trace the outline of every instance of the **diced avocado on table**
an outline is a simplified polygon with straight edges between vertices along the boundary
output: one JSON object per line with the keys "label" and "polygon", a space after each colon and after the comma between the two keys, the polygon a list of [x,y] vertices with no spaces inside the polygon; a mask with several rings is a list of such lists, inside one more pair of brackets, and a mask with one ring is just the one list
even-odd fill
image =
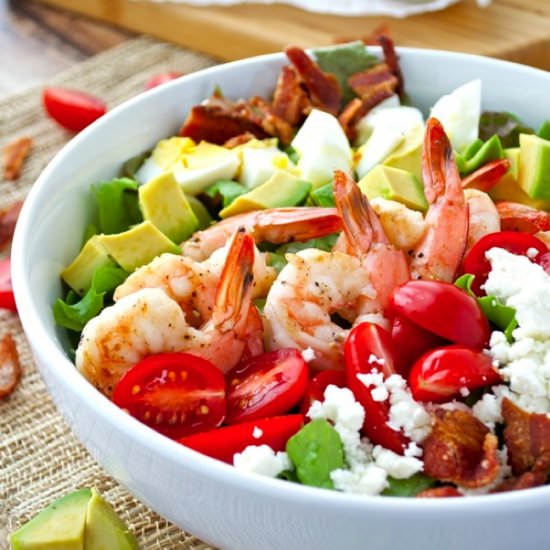
{"label": "diced avocado on table", "polygon": [[182,189],[171,172],[166,172],[141,186],[138,190],[140,207],[144,218],[152,223],[174,242],[178,243],[188,238],[198,228],[199,223]]}
{"label": "diced avocado on table", "polygon": [[518,185],[525,191],[529,197],[536,199],[550,199],[550,141],[537,136],[533,134],[520,134],[519,172],[518,177]]}
{"label": "diced avocado on table", "polygon": [[425,212],[427,210],[428,204],[424,194],[423,185],[414,174],[400,169],[382,165],[378,165],[365,175],[358,183],[359,187],[369,200],[379,197],[400,202],[409,208]]}
{"label": "diced avocado on table", "polygon": [[247,193],[239,196],[227,207],[220,212],[220,217],[224,218],[253,210],[280,207],[288,207],[295,206],[303,202],[308,195],[311,188],[311,183],[302,180],[290,173],[280,170],[276,170],[272,176],[264,183],[256,187]]}
{"label": "diced avocado on table", "polygon": [[147,220],[139,224],[124,232],[116,234],[99,236],[100,242],[108,252],[111,257],[126,271],[131,272],[135,270],[139,266],[147,264],[157,256],[166,252],[176,254],[181,254],[182,252],[179,246],[169,239],[154,225]]}
{"label": "diced avocado on table", "polygon": [[129,531],[110,506],[95,489],[85,488],[63,496],[51,504],[11,535],[10,540],[12,550],[136,550],[138,546],[135,538]]}

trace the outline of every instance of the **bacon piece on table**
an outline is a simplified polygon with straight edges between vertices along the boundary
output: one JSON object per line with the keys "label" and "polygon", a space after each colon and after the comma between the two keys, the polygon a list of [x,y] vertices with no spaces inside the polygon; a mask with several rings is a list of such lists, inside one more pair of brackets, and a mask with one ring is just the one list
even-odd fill
{"label": "bacon piece on table", "polygon": [[0,342],[0,398],[3,398],[11,394],[17,385],[21,377],[22,372],[16,347],[12,336],[8,332]]}
{"label": "bacon piece on table", "polygon": [[0,211],[0,251],[4,251],[11,242],[17,220],[23,204],[23,201],[17,201],[7,208]]}
{"label": "bacon piece on table", "polygon": [[434,425],[431,433],[423,443],[424,451],[424,470],[426,474],[439,480],[450,482],[469,488],[480,488],[495,481],[500,471],[500,466],[497,455],[498,440],[483,423],[473,416],[469,411],[459,410],[447,410],[439,408],[434,412]]}
{"label": "bacon piece on table", "polygon": [[6,145],[3,150],[4,179],[14,181],[19,178],[24,163],[29,153],[33,143],[31,137],[21,137]]}
{"label": "bacon piece on table", "polygon": [[335,76],[331,74],[323,72],[317,63],[310,58],[305,51],[300,48],[291,46],[285,49],[285,53],[302,80],[314,106],[320,109],[327,111],[336,116],[339,112],[342,99],[342,91],[338,82]]}
{"label": "bacon piece on table", "polygon": [[550,465],[550,418],[545,414],[529,413],[517,406],[510,399],[504,398],[502,405],[502,414],[505,424],[504,437],[508,450],[508,459],[514,475],[519,476],[526,472],[543,472],[547,475]]}

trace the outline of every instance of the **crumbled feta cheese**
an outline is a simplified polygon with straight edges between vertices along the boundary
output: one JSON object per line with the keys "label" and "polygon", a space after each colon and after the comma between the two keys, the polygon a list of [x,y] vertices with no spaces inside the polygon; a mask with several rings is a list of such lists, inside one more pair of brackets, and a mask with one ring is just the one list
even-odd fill
{"label": "crumbled feta cheese", "polygon": [[377,387],[371,390],[371,395],[374,401],[381,402],[388,400],[389,394],[387,390],[384,386],[380,386],[382,387]]}
{"label": "crumbled feta cheese", "polygon": [[539,253],[539,250],[533,247],[530,247],[526,252],[527,257],[531,259],[535,258]]}
{"label": "crumbled feta cheese", "polygon": [[[492,387],[493,393],[486,393],[473,405],[472,409],[473,415],[482,422],[492,431],[494,430],[496,423],[503,423],[502,413],[501,415],[502,392],[498,391],[497,387]],[[501,386],[502,389],[507,390],[506,386]]]}
{"label": "crumbled feta cheese", "polygon": [[233,458],[233,464],[238,470],[255,473],[274,478],[282,472],[292,467],[290,460],[285,452],[276,452],[266,444],[258,446],[248,446],[240,453],[236,453]]}
{"label": "crumbled feta cheese", "polygon": [[315,351],[310,347],[309,347],[301,351],[301,353],[302,357],[305,362],[310,362],[314,360],[315,358]]}
{"label": "crumbled feta cheese", "polygon": [[[486,292],[497,296],[507,305],[515,309],[518,326],[513,333],[514,341],[509,343],[502,332],[493,332],[490,339],[490,353],[497,363],[499,371],[509,386],[508,396],[520,407],[530,412],[550,413],[550,316],[547,311],[550,300],[550,278],[540,266],[531,262],[527,257],[512,254],[503,249],[493,248],[485,253],[491,264],[491,270],[485,285]],[[477,406],[477,412],[488,425],[497,421],[499,414],[495,409],[500,402],[491,403],[490,398],[484,397],[487,401]],[[486,409],[491,406],[491,411]]]}
{"label": "crumbled feta cheese", "polygon": [[467,397],[470,393],[469,389],[466,387],[461,387],[459,390],[460,395],[463,397]]}
{"label": "crumbled feta cheese", "polygon": [[331,477],[336,489],[348,493],[353,493],[367,495],[376,495],[381,493],[388,485],[387,478],[387,472],[382,468],[373,463],[369,463],[357,467],[351,470],[339,469],[331,472]]}
{"label": "crumbled feta cheese", "polygon": [[403,456],[396,453],[381,446],[378,445],[373,448],[373,457],[377,465],[384,470],[391,476],[397,479],[405,479],[423,470],[423,462],[416,457],[408,456]]}
{"label": "crumbled feta cheese", "polygon": [[368,361],[369,364],[376,364],[382,366],[386,363],[385,362],[384,358],[380,358],[375,355],[371,353],[369,356]]}
{"label": "crumbled feta cheese", "polygon": [[263,430],[256,426],[254,426],[252,434],[253,438],[258,439],[262,437],[263,435]]}

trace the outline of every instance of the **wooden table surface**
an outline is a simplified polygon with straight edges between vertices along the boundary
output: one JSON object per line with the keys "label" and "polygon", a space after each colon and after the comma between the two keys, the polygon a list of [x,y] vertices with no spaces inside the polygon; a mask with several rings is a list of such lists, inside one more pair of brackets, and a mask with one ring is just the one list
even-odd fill
{"label": "wooden table surface", "polygon": [[52,75],[101,51],[130,38],[133,34],[120,29],[60,10],[32,0],[0,0],[0,98],[17,91],[42,82]]}

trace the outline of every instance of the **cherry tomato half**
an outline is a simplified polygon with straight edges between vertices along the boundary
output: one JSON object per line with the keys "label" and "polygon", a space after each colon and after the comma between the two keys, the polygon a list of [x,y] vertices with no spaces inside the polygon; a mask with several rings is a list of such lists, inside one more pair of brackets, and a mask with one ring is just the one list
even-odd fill
{"label": "cherry tomato half", "polygon": [[301,354],[297,349],[289,348],[265,353],[238,365],[226,374],[227,388],[227,425],[286,413],[302,399],[308,383],[308,367]]}
{"label": "cherry tomato half", "polygon": [[323,401],[325,389],[330,385],[334,385],[338,387],[346,387],[346,373],[342,370],[324,370],[317,373],[310,380],[307,387],[305,395],[300,406],[300,410],[304,415],[308,412],[311,405],[314,401]]}
{"label": "cherry tomato half", "polygon": [[100,117],[107,111],[107,106],[102,100],[91,95],[81,91],[58,87],[48,87],[43,90],[43,104],[47,113],[59,124],[66,129],[76,132],[80,131]]}
{"label": "cherry tomato half", "polygon": [[490,333],[489,325],[487,320],[475,299],[469,296],[463,291],[452,284],[440,281],[416,280],[406,283],[396,288],[392,296],[390,306],[394,313],[398,314],[428,331],[446,340],[476,349],[482,349],[488,341]]}
{"label": "cherry tomato half", "polygon": [[547,247],[541,240],[530,234],[511,231],[503,231],[492,233],[484,236],[474,245],[464,259],[464,272],[474,275],[475,279],[472,285],[472,289],[476,295],[481,296],[486,295],[481,287],[485,282],[491,269],[490,263],[484,255],[490,248],[497,247],[502,248],[514,254],[523,255],[527,256],[528,250],[533,249],[539,253],[531,258],[536,264],[539,258],[537,257],[548,251]]}
{"label": "cherry tomato half", "polygon": [[11,271],[10,273],[11,265],[10,258],[8,257],[0,260],[0,308],[16,311],[16,307],[11,280]]}
{"label": "cherry tomato half", "polygon": [[396,372],[407,378],[414,362],[428,350],[445,345],[445,340],[413,323],[406,318],[396,314],[393,320],[391,330],[391,335],[393,346]]}
{"label": "cherry tomato half", "polygon": [[304,425],[304,416],[300,414],[261,419],[224,427],[181,438],[177,441],[186,446],[211,457],[232,464],[235,453],[241,452],[249,445],[260,445],[265,444],[269,446],[275,451],[283,451],[289,438],[293,436]]}
{"label": "cherry tomato half", "polygon": [[156,74],[149,78],[145,85],[145,90],[148,90],[178,78],[183,75],[182,73],[173,71],[167,71],[167,72]]}
{"label": "cherry tomato half", "polygon": [[425,354],[414,364],[409,377],[409,385],[414,399],[418,401],[441,403],[449,401],[463,392],[467,393],[478,388],[497,384],[502,381],[501,376],[493,366],[491,357],[479,351],[460,346],[448,346],[433,350]]}
{"label": "cherry tomato half", "polygon": [[362,430],[374,444],[379,444],[401,455],[408,444],[408,440],[402,432],[395,430],[388,426],[389,412],[389,405],[387,401],[378,401],[373,398],[372,393],[373,387],[366,385],[358,378],[358,374],[366,374],[371,373],[373,369],[383,373],[384,377],[395,374],[391,338],[388,332],[379,326],[371,323],[361,323],[353,328],[350,332],[344,346],[347,385],[353,393],[356,399],[365,409],[365,420]]}
{"label": "cherry tomato half", "polygon": [[143,423],[172,438],[177,438],[200,431],[211,429],[221,424],[225,416],[226,406],[224,377],[220,370],[207,360],[187,353],[165,353],[146,357],[126,372],[114,388],[113,401]]}

